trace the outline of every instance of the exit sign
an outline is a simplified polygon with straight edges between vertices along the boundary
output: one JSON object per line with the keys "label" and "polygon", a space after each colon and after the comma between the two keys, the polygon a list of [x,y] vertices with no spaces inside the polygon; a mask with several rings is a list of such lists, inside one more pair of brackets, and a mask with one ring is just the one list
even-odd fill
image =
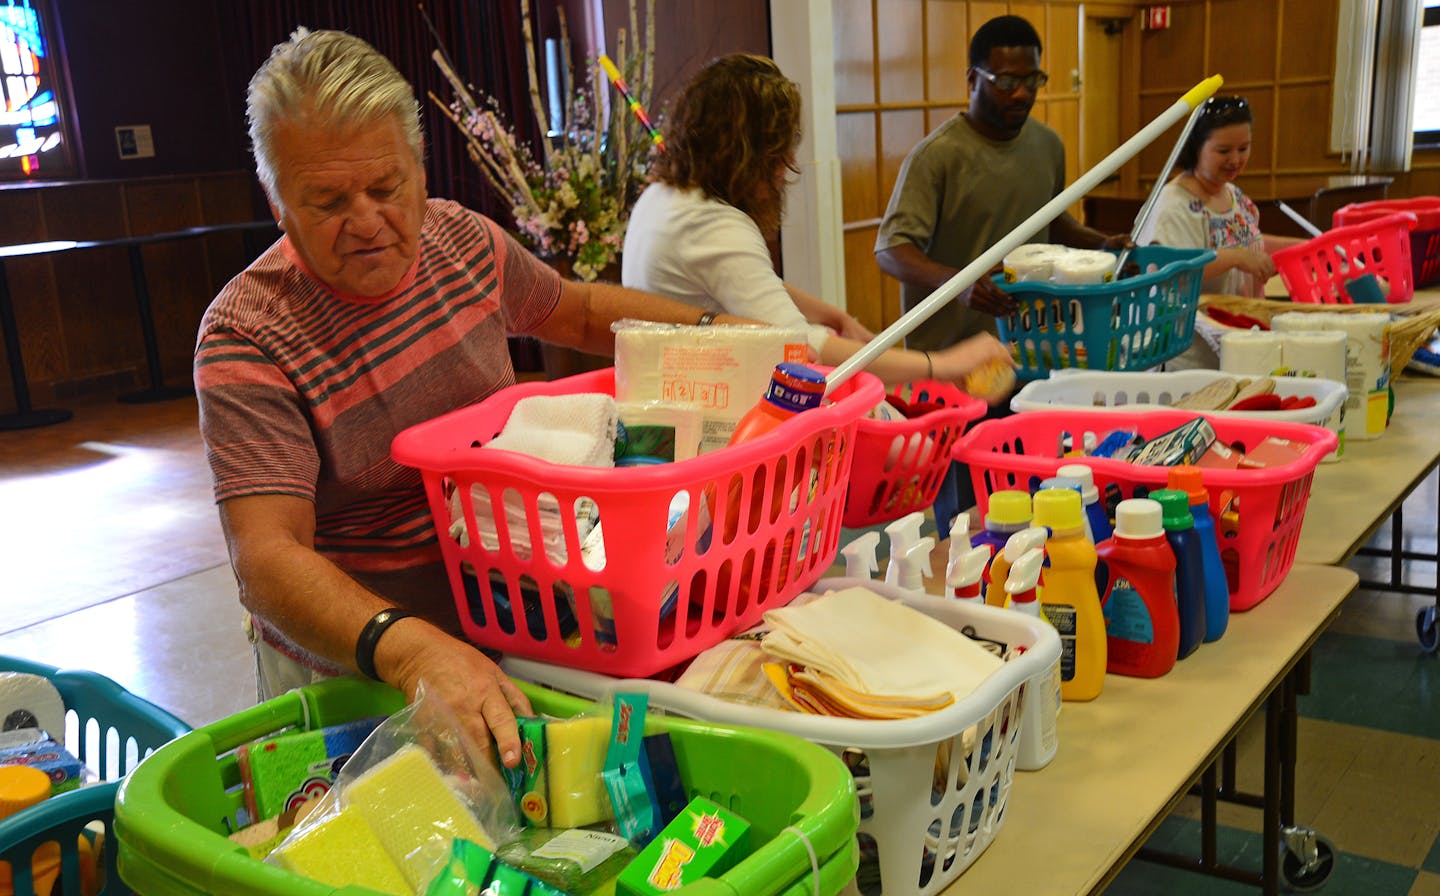
{"label": "exit sign", "polygon": [[1142,21],[1146,30],[1161,30],[1170,28],[1170,8],[1167,4],[1160,6],[1149,6],[1145,8]]}

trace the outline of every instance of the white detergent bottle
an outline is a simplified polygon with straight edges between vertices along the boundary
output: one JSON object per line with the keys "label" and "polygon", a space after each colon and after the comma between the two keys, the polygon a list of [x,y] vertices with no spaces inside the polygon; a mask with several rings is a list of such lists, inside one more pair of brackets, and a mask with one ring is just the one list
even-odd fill
{"label": "white detergent bottle", "polygon": [[[1034,676],[1025,683],[1021,711],[1023,721],[1020,733],[1015,767],[1023,770],[1036,770],[1044,767],[1053,759],[1058,747],[1057,717],[1061,706],[1061,671],[1058,658],[1048,669]],[[1040,574],[1044,561],[1044,550],[1030,549],[1012,567],[1004,588],[1012,600],[1012,610],[1025,613],[1036,618],[1043,618],[1036,594]]]}
{"label": "white detergent bottle", "polygon": [[931,576],[930,556],[935,546],[935,539],[928,536],[920,539],[905,552],[898,560],[899,572],[897,584],[900,588],[919,594],[925,594],[925,579]]}
{"label": "white detergent bottle", "polygon": [[870,579],[878,569],[876,554],[880,537],[878,532],[870,531],[861,535],[842,548],[840,552],[844,558],[847,577],[852,578]]}
{"label": "white detergent bottle", "polygon": [[886,525],[884,529],[888,539],[889,562],[886,569],[885,583],[899,585],[900,573],[900,561],[919,540],[921,527],[925,518],[924,512],[916,511]]}
{"label": "white detergent bottle", "polygon": [[987,543],[964,551],[947,565],[946,584],[948,594],[955,599],[977,604],[984,604],[985,600],[982,592],[984,572],[989,562],[992,548]]}

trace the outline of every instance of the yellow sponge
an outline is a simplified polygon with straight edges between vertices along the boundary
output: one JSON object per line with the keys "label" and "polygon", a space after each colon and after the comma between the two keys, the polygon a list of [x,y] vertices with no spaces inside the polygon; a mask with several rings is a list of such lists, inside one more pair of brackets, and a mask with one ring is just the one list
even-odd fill
{"label": "yellow sponge", "polygon": [[421,748],[412,745],[405,747],[359,776],[345,788],[344,801],[366,817],[379,841],[410,882],[412,892],[423,889],[428,881],[414,871],[406,858],[420,848],[438,843],[437,855],[445,854],[453,838],[465,838],[494,852],[495,846],[466,806],[448,785],[439,769]]}
{"label": "yellow sponge", "polygon": [[550,807],[550,826],[557,828],[577,828],[587,826],[613,817],[601,777],[610,736],[610,719],[601,716],[549,722],[546,727],[547,770]]}
{"label": "yellow sponge", "polygon": [[334,887],[357,885],[398,896],[410,896],[414,891],[381,843],[365,817],[353,808],[346,808],[307,831],[303,837],[285,842],[270,855],[283,869]]}

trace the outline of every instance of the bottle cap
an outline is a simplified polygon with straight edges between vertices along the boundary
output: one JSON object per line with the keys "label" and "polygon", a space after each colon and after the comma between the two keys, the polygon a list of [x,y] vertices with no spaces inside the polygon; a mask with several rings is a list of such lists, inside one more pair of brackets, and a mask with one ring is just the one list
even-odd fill
{"label": "bottle cap", "polygon": [[879,533],[872,530],[864,533],[839,550],[845,561],[847,577],[862,578],[870,578],[872,573],[878,570],[876,551],[880,538]]}
{"label": "bottle cap", "polygon": [[1194,518],[1190,509],[1189,497],[1184,491],[1169,489],[1151,491],[1148,497],[1160,503],[1163,514],[1163,528],[1168,531],[1181,531],[1194,528]]}
{"label": "bottle cap", "polygon": [[825,391],[826,380],[823,374],[805,365],[793,362],[785,362],[776,366],[765,395],[766,400],[786,410],[797,412],[812,409],[820,405]]}
{"label": "bottle cap", "polygon": [[1160,503],[1148,498],[1136,498],[1121,501],[1116,510],[1116,524],[1113,533],[1118,537],[1132,539],[1148,539],[1164,535],[1163,512]]}
{"label": "bottle cap", "polygon": [[1094,481],[1092,468],[1085,464],[1077,463],[1061,465],[1057,472],[1057,476],[1072,479],[1080,483],[1082,488],[1081,492],[1084,503],[1088,504],[1098,500],[1098,489]]}
{"label": "bottle cap", "polygon": [[1037,492],[1034,498],[1034,523],[1038,526],[1047,526],[1052,531],[1083,529],[1085,524],[1081,499],[1079,491],[1066,488],[1047,488]]}
{"label": "bottle cap", "polygon": [[1022,526],[1030,522],[1032,514],[1030,496],[1026,491],[1012,490],[1001,490],[990,495],[985,521],[987,527],[992,525]]}
{"label": "bottle cap", "polygon": [[1208,493],[1203,484],[1202,471],[1200,467],[1192,465],[1179,465],[1170,469],[1168,477],[1168,488],[1186,492],[1191,505],[1203,502],[1208,502]]}
{"label": "bottle cap", "polygon": [[1060,475],[1044,479],[1039,485],[1036,491],[1048,489],[1065,489],[1073,491],[1083,496],[1083,484],[1077,479]]}
{"label": "bottle cap", "polygon": [[7,818],[48,798],[51,792],[51,781],[46,773],[34,767],[21,765],[0,766],[0,819]]}
{"label": "bottle cap", "polygon": [[992,547],[986,543],[963,552],[948,565],[946,578],[948,587],[957,588],[973,586],[980,581],[990,560]]}
{"label": "bottle cap", "polygon": [[1024,598],[1035,600],[1034,592],[1038,584],[1044,560],[1044,551],[1037,549],[1032,549],[1027,552],[1012,566],[1003,589],[1018,602],[1025,602]]}

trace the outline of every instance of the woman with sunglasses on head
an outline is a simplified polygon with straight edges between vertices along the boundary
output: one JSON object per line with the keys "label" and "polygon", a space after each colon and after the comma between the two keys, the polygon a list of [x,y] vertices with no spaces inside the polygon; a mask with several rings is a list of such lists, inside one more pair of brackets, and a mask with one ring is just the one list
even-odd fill
{"label": "woman with sunglasses on head", "polygon": [[1176,159],[1182,172],[1161,190],[1152,219],[1153,242],[1172,247],[1213,249],[1218,257],[1204,268],[1202,292],[1249,297],[1262,297],[1266,281],[1276,272],[1270,254],[1299,240],[1262,233],[1257,206],[1234,182],[1245,169],[1251,152],[1253,115],[1245,98],[1231,96],[1210,98]]}

